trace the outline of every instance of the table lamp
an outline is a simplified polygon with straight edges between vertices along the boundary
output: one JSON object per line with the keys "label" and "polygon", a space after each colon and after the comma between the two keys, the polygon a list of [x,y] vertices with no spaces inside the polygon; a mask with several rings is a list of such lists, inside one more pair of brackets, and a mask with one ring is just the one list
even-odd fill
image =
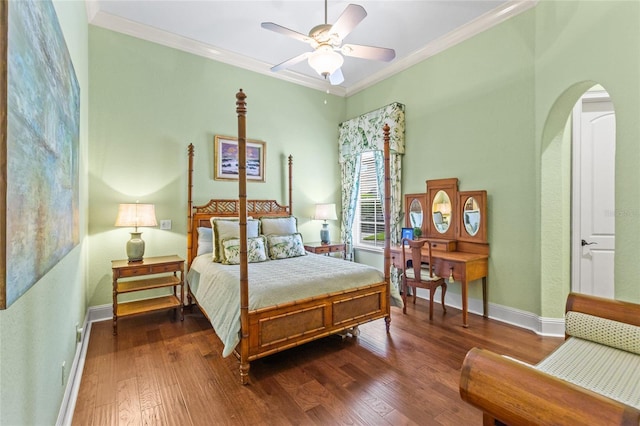
{"label": "table lamp", "polygon": [[150,227],[157,226],[157,222],[155,214],[155,206],[152,204],[142,204],[137,203],[133,204],[120,204],[116,221],[115,226],[121,226],[134,227],[135,231],[130,233],[131,237],[126,246],[126,250],[129,262],[138,262],[143,260],[145,244],[141,237],[142,232],[138,232],[138,227]]}
{"label": "table lamp", "polygon": [[330,238],[327,220],[337,220],[336,207],[335,203],[330,203],[326,204],[316,204],[314,219],[319,220],[324,220],[320,234],[322,243],[327,245],[330,241]]}

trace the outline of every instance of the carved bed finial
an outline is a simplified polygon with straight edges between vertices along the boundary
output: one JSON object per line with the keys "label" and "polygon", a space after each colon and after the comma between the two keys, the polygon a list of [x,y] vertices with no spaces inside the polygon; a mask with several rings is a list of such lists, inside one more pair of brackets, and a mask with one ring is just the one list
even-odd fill
{"label": "carved bed finial", "polygon": [[236,103],[236,107],[237,105],[236,111],[238,115],[245,115],[247,111],[245,99],[246,99],[246,95],[241,88],[240,88],[236,95],[237,102]]}

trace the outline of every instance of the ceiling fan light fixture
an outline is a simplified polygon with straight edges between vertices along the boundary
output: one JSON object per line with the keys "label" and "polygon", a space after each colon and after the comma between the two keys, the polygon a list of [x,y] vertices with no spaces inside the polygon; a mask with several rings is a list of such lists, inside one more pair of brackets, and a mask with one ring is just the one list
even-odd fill
{"label": "ceiling fan light fixture", "polygon": [[332,46],[326,45],[321,45],[308,59],[309,65],[320,75],[326,77],[332,74],[341,67],[344,62],[343,56],[333,50]]}

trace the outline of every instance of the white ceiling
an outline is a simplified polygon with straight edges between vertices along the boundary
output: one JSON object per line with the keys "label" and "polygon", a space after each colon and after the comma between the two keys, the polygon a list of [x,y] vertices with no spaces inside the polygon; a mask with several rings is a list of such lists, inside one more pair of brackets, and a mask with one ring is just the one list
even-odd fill
{"label": "white ceiling", "polygon": [[270,67],[312,49],[308,44],[262,28],[261,22],[272,22],[304,34],[317,24],[324,23],[324,0],[234,0],[135,0],[86,0],[89,22],[95,25],[172,47],[310,87],[340,95],[352,94],[534,6],[537,0],[415,0],[355,0],[349,1],[329,0],[327,8],[328,23],[333,24],[350,2],[364,7],[368,14],[345,39],[346,43],[395,48],[396,58],[390,63],[346,57],[342,69],[345,79],[341,86],[331,86],[304,61],[287,70],[272,73]]}

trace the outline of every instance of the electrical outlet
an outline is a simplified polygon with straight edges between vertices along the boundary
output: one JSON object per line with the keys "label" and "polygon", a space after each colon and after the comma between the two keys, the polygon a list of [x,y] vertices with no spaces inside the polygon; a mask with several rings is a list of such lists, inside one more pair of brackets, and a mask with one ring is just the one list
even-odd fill
{"label": "electrical outlet", "polygon": [[172,221],[170,220],[161,220],[160,223],[160,229],[163,230],[171,230],[172,226]]}

